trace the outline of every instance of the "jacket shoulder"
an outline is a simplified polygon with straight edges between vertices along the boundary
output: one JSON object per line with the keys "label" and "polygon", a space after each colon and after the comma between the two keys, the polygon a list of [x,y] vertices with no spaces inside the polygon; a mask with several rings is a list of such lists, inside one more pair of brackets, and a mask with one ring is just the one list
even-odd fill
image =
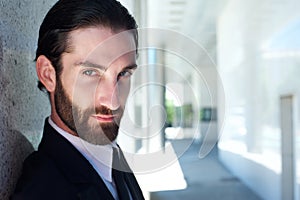
{"label": "jacket shoulder", "polygon": [[60,171],[53,160],[42,152],[37,151],[29,155],[24,162],[21,176],[20,177],[16,186],[15,191],[11,198],[12,199],[67,199],[71,199],[72,195],[74,195],[74,189],[72,186]]}

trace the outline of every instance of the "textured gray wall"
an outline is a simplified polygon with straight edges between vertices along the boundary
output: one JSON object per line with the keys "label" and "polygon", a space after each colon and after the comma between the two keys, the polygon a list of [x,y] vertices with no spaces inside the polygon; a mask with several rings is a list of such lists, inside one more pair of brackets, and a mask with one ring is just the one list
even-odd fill
{"label": "textured gray wall", "polygon": [[1,0],[0,5],[0,106],[0,199],[3,200],[7,199],[14,188],[21,169],[24,158],[37,147],[41,137],[44,119],[50,112],[48,98],[37,89],[37,79],[34,60],[38,34],[38,30],[44,16],[56,0]]}

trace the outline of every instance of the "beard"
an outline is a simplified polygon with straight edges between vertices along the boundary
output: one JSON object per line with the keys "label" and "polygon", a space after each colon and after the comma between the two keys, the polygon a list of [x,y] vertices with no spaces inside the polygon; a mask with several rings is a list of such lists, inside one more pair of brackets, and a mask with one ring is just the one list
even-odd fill
{"label": "beard", "polygon": [[[114,111],[104,106],[97,107],[93,108],[82,109],[77,105],[69,99],[62,85],[60,78],[58,78],[57,84],[54,96],[56,112],[65,125],[77,134],[81,138],[86,141],[92,144],[98,145],[102,145],[109,144],[117,138],[118,134],[120,121],[123,114],[123,108]],[[97,121],[90,117],[96,114],[109,115],[114,115],[118,117],[115,117],[113,122],[107,122],[103,123],[97,122],[91,122],[88,120]]]}

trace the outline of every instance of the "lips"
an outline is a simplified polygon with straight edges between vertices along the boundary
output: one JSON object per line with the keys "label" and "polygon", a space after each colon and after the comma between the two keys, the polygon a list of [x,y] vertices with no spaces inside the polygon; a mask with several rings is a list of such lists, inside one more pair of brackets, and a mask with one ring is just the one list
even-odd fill
{"label": "lips", "polygon": [[116,118],[118,116],[114,115],[95,115],[92,117],[101,122],[113,122]]}

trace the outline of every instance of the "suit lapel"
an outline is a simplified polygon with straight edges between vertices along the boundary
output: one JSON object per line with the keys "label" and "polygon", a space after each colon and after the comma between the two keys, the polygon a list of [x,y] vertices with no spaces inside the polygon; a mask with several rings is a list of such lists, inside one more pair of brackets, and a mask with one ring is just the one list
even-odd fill
{"label": "suit lapel", "polygon": [[43,137],[41,142],[39,146],[39,151],[43,152],[52,159],[55,163],[58,169],[61,170],[63,176],[65,176],[76,189],[79,199],[101,199],[114,200],[112,195],[101,178],[92,166],[76,148],[67,140],[61,135],[55,131],[52,126],[48,124],[48,119],[46,119]]}
{"label": "suit lapel", "polygon": [[138,183],[137,182],[135,177],[133,173],[125,173],[124,171],[125,175],[125,180],[128,187],[133,198],[133,199],[137,199],[140,200],[144,199],[143,195]]}
{"label": "suit lapel", "polygon": [[134,199],[140,200],[144,199],[142,192],[138,183],[132,171],[129,166],[121,149],[120,150],[121,162],[123,162],[124,169],[123,170],[124,175],[126,183],[128,187],[133,198]]}

